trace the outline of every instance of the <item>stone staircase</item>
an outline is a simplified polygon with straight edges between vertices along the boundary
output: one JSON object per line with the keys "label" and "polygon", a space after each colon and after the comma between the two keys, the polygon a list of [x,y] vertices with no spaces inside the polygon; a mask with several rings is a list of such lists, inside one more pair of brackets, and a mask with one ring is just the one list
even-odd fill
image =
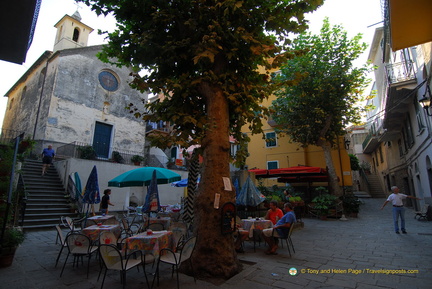
{"label": "stone staircase", "polygon": [[371,175],[367,175],[369,186],[369,194],[374,198],[385,198],[387,197],[383,190],[378,176],[373,174],[369,174]]}
{"label": "stone staircase", "polygon": [[52,227],[59,224],[61,216],[77,217],[75,213],[71,213],[70,207],[68,203],[68,199],[64,197],[66,191],[54,166],[50,166],[46,175],[42,177],[41,175],[42,167],[42,162],[33,160],[25,160],[21,172],[24,185],[24,189],[27,195],[27,202],[23,226],[24,229],[38,229]]}

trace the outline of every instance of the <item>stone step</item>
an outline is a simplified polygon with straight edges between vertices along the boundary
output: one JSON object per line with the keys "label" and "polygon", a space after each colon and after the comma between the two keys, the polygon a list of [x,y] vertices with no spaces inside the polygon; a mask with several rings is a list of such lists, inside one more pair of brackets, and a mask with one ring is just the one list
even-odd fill
{"label": "stone step", "polygon": [[352,193],[359,198],[371,198],[371,196],[368,192],[362,191],[357,191]]}
{"label": "stone step", "polygon": [[26,220],[45,219],[57,219],[58,223],[59,222],[61,217],[64,216],[75,217],[76,213],[72,213],[69,211],[64,211],[66,212],[56,213],[47,213],[43,215],[39,214],[26,214],[25,218]]}

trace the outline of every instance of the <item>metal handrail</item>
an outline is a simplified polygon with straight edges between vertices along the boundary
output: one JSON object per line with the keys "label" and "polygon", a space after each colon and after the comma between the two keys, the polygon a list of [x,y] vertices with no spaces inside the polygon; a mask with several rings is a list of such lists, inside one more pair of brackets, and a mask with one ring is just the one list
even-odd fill
{"label": "metal handrail", "polygon": [[[90,144],[75,141],[71,143],[61,146],[56,149],[56,157],[67,159],[68,158],[80,158],[81,154],[79,150],[80,147],[93,146]],[[110,152],[111,150],[113,154],[109,159],[98,157],[95,158],[100,161],[112,161],[121,163],[126,164],[133,164],[132,159],[131,161],[132,156],[136,155],[143,156],[142,152],[137,152],[125,150],[114,147],[110,147]],[[115,151],[119,157],[117,160],[114,156]]]}

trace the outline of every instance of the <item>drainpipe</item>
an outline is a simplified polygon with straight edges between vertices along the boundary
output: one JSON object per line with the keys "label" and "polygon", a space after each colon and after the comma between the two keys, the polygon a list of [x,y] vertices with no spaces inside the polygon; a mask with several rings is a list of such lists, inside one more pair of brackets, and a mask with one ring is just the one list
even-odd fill
{"label": "drainpipe", "polygon": [[36,131],[38,123],[38,122],[41,106],[42,98],[44,90],[45,83],[48,72],[48,69],[49,59],[47,59],[46,62],[44,80],[43,78],[42,86],[39,98],[39,102],[36,116],[36,120],[35,121],[33,134],[32,139],[33,141],[35,138]]}

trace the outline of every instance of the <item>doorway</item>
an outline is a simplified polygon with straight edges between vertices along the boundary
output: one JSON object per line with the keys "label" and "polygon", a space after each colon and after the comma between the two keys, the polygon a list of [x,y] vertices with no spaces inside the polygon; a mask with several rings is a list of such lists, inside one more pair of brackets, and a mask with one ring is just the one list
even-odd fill
{"label": "doorway", "polygon": [[109,158],[109,154],[111,141],[111,136],[113,127],[114,126],[99,122],[96,122],[94,135],[93,142],[93,147],[95,150],[98,157],[107,159]]}

